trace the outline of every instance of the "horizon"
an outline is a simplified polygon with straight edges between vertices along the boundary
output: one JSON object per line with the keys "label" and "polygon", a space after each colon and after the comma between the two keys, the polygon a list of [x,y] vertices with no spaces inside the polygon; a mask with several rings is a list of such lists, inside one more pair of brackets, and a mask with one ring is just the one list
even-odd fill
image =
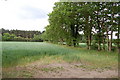
{"label": "horizon", "polygon": [[[46,30],[41,31],[39,30],[22,30],[20,30],[22,31],[38,31],[42,32]],[[0,28],[1,29],[10,30],[8,31],[13,30],[19,30],[21,29],[12,29]]]}

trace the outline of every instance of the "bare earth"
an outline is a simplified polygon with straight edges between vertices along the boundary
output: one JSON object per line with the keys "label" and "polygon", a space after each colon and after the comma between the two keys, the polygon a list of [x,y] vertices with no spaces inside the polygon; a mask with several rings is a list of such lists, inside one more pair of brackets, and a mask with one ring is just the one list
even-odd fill
{"label": "bare earth", "polygon": [[18,77],[26,78],[30,77],[35,78],[116,78],[118,75],[118,70],[112,70],[94,69],[90,70],[92,69],[87,69],[81,66],[83,65],[79,63],[75,63],[73,64],[62,62],[64,63],[60,63],[44,64],[44,65],[42,64],[38,61],[24,66],[19,66],[12,68],[4,68],[3,71],[3,77],[6,78],[20,78]]}

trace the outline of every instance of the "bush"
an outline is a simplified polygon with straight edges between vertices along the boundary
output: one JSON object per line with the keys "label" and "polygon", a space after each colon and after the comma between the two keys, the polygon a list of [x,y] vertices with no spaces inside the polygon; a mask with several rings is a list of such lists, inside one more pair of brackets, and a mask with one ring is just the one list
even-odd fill
{"label": "bush", "polygon": [[31,41],[39,42],[43,42],[42,37],[41,39],[41,35],[34,35],[34,37]]}
{"label": "bush", "polygon": [[20,37],[16,37],[15,36],[14,41],[32,41],[32,39],[30,38],[26,38]]}
{"label": "bush", "polygon": [[112,49],[113,52],[117,50],[117,47],[115,46],[113,46]]}
{"label": "bush", "polygon": [[2,40],[5,41],[13,41],[16,36],[14,34],[4,33],[2,37]]}
{"label": "bush", "polygon": [[21,37],[15,37],[14,40],[17,41],[23,41],[25,40]]}
{"label": "bush", "polygon": [[99,49],[98,48],[98,46],[95,40],[92,42],[92,44],[91,48],[95,50]]}
{"label": "bush", "polygon": [[[118,45],[119,42],[120,44],[120,39],[114,39],[113,42],[115,45]],[[120,47],[120,46],[119,46],[119,47]]]}
{"label": "bush", "polygon": [[43,41],[40,36],[41,35],[34,35],[34,36],[33,40],[32,38],[28,38],[20,37],[21,36],[18,37],[14,34],[4,33],[2,37],[2,41],[32,41],[39,42],[43,42]]}

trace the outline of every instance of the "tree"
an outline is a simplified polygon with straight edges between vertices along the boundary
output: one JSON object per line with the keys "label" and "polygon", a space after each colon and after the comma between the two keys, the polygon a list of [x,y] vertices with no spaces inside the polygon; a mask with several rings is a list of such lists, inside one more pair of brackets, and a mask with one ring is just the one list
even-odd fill
{"label": "tree", "polygon": [[[55,2],[55,6],[53,9],[52,13],[49,14],[49,23],[50,23],[46,28],[46,30],[43,35],[44,39],[46,39],[52,42],[58,43],[59,42],[66,42],[67,45],[77,46],[80,40],[81,32],[83,32],[86,39],[87,48],[90,49],[92,48],[90,47],[95,45],[93,43],[94,41],[97,46],[97,48],[100,52],[100,50],[105,50],[105,46],[106,42],[108,44],[107,48],[110,52],[112,50],[113,34],[116,31],[118,31],[119,34],[119,27],[117,27],[118,23],[119,23],[117,17],[114,16],[117,14],[118,14],[117,7],[118,9],[118,3],[102,2],[96,2],[98,3],[90,2],[64,2],[57,2],[56,4]],[[111,35],[111,38],[108,37]],[[118,38],[119,40],[119,35]]]}

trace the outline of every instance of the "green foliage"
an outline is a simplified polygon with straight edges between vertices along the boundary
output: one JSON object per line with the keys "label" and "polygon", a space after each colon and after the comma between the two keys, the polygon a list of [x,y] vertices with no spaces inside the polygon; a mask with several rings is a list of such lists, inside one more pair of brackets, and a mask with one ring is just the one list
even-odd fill
{"label": "green foliage", "polygon": [[20,30],[8,30],[3,28],[1,29],[0,30],[0,31],[2,35],[5,33],[14,34],[18,37],[29,38],[33,38],[34,34],[36,35],[40,35],[42,33],[39,31],[32,31]]}
{"label": "green foliage", "polygon": [[117,45],[119,42],[120,44],[120,39],[115,39],[114,38],[113,43]]}
{"label": "green foliage", "polygon": [[94,34],[94,39],[96,43],[98,42],[102,43],[103,39],[104,39],[101,33],[97,33],[99,34]]}
{"label": "green foliage", "polygon": [[14,40],[14,39],[16,36],[14,34],[4,33],[2,37],[2,40],[5,41],[10,41]]}
{"label": "green foliage", "polygon": [[[87,48],[90,49],[91,49],[92,46],[95,48],[97,44],[98,48],[98,50],[105,49],[103,48],[105,47],[100,44],[105,44],[104,42],[109,34],[111,37],[112,35],[115,31],[118,31],[119,33],[119,27],[117,26],[119,23],[118,19],[120,18],[117,16],[115,17],[116,14],[118,14],[118,10],[115,9],[117,9],[119,4],[117,3],[95,2],[97,3],[89,2],[82,2],[78,3],[72,2],[65,2],[67,3],[61,2],[56,2],[52,12],[48,15],[49,17],[49,23],[51,23],[47,26],[46,27],[46,31],[44,32],[43,39],[51,42],[56,43],[60,42],[60,43],[64,42],[68,45],[74,46],[74,47],[78,45],[79,42],[86,42],[87,44]],[[112,39],[105,41],[110,44],[109,45],[106,49],[110,51],[111,51],[112,48],[111,47]],[[92,44],[92,40],[95,40],[96,42],[96,44],[95,45],[90,45]],[[84,39],[80,39],[82,38],[81,33],[84,35]]]}
{"label": "green foliage", "polygon": [[19,37],[15,37],[13,41],[32,41],[32,39],[31,38],[27,38]]}
{"label": "green foliage", "polygon": [[92,43],[92,47],[90,47],[94,50],[97,50],[98,48],[98,46],[96,41],[95,39]]}
{"label": "green foliage", "polygon": [[34,35],[34,38],[31,40],[37,42],[42,42],[43,41],[41,37],[41,35]]}
{"label": "green foliage", "polygon": [[[2,40],[5,41],[42,41],[41,39],[37,39],[40,37],[37,35],[41,35],[41,32],[39,31],[32,31],[18,30],[8,30],[1,28],[3,29],[0,29],[2,37]],[[33,38],[34,38],[34,39],[33,40]]]}
{"label": "green foliage", "polygon": [[26,38],[18,36],[18,37],[14,34],[4,33],[2,37],[2,41],[28,41],[41,42],[43,41],[41,37],[41,35],[34,35],[34,38]]}

